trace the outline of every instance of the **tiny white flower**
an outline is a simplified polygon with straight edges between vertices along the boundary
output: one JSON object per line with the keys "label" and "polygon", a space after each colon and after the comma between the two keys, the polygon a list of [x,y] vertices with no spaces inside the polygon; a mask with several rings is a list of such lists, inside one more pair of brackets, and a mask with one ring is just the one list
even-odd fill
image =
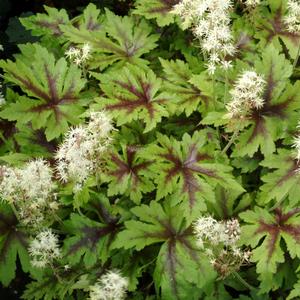
{"label": "tiny white flower", "polygon": [[87,125],[71,128],[66,135],[64,141],[60,146],[55,157],[57,161],[56,169],[59,176],[62,181],[67,182],[69,181],[74,182],[74,194],[82,189],[84,183],[97,169],[101,165],[102,157],[107,151],[107,149],[111,141],[110,134],[113,129],[111,118],[103,111],[99,112],[92,112],[90,116],[90,120]]}
{"label": "tiny white flower", "polygon": [[295,33],[300,32],[300,4],[298,0],[288,0],[287,3],[288,14],[285,16],[284,21],[287,27],[287,30],[290,32]]}
{"label": "tiny white flower", "polygon": [[128,279],[123,277],[120,273],[120,272],[116,270],[111,270],[113,271],[108,271],[106,274],[102,275],[96,284],[90,287],[90,299],[93,300],[120,300],[124,299],[126,295],[126,291],[128,287]]}
{"label": "tiny white flower", "polygon": [[42,268],[53,262],[53,260],[57,259],[61,256],[61,252],[58,243],[58,237],[49,229],[45,229],[44,231],[40,232],[30,244],[28,249],[29,253],[32,258],[31,262],[34,267]]}
{"label": "tiny white flower", "polygon": [[228,117],[232,118],[239,117],[246,114],[253,109],[258,109],[262,108],[264,104],[264,100],[262,97],[266,83],[262,76],[257,74],[255,71],[244,71],[240,76],[236,82],[233,89],[230,92],[232,99],[226,106],[228,113]]}

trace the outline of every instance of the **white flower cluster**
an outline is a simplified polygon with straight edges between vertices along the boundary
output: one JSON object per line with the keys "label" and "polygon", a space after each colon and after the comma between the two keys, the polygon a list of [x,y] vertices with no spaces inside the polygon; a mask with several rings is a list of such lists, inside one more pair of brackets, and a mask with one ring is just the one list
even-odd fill
{"label": "white flower cluster", "polygon": [[49,229],[45,229],[44,231],[40,232],[30,244],[28,249],[29,253],[32,258],[31,263],[34,267],[42,268],[52,264],[53,260],[57,259],[61,257],[61,253],[58,242],[58,237]]}
{"label": "white flower cluster", "polygon": [[49,216],[48,212],[58,209],[58,203],[56,202],[54,190],[55,189],[55,185],[52,180],[52,171],[47,162],[41,159],[37,159],[28,163],[22,168],[15,168],[4,166],[0,167],[0,197],[5,200],[15,205],[18,211],[19,216],[23,223],[28,225],[37,226]]}
{"label": "white flower cluster", "polygon": [[238,270],[241,265],[248,262],[251,254],[250,251],[243,251],[237,247],[237,243],[240,238],[240,226],[238,220],[234,219],[223,221],[218,221],[209,216],[207,217],[200,217],[194,224],[194,231],[197,241],[198,246],[202,249],[205,249],[206,255],[210,258],[210,262],[223,278],[227,276],[234,271]]}
{"label": "white flower cluster", "polygon": [[239,240],[240,236],[240,229],[239,222],[235,219],[229,220],[225,222],[220,222],[209,216],[207,217],[202,217],[197,220],[194,225],[194,232],[197,238],[198,245],[202,248],[204,247],[204,242],[207,241],[214,245],[217,245],[221,243],[227,246],[235,245],[238,240]]}
{"label": "white flower cluster", "polygon": [[87,178],[96,172],[101,167],[102,157],[106,152],[111,140],[110,134],[113,129],[111,118],[103,111],[98,112],[92,112],[89,123],[86,125],[73,128],[67,133],[63,143],[60,146],[55,157],[57,161],[56,169],[61,180],[64,182],[70,181],[75,183],[74,192],[79,191]]}
{"label": "white flower cluster", "polygon": [[90,57],[91,51],[91,47],[89,43],[85,43],[81,48],[77,48],[73,47],[69,48],[65,53],[66,57],[76,64],[77,65],[81,65],[85,63]]}
{"label": "white flower cluster", "polygon": [[6,101],[2,92],[2,85],[0,82],[0,106],[4,104],[5,104]]}
{"label": "white flower cluster", "polygon": [[183,25],[185,28],[192,26],[195,37],[199,38],[202,50],[209,55],[207,67],[210,74],[214,74],[215,71],[218,65],[221,65],[224,69],[228,69],[231,65],[229,61],[224,58],[227,56],[232,56],[235,52],[235,48],[233,44],[233,37],[230,28],[230,18],[229,13],[233,3],[229,0],[183,0],[174,6],[173,12],[181,17],[183,21]]}
{"label": "white flower cluster", "polygon": [[226,106],[228,112],[228,118],[234,118],[243,116],[253,109],[258,109],[262,108],[264,104],[264,100],[262,97],[265,87],[266,83],[262,76],[257,74],[255,71],[244,71],[241,75],[230,92],[232,99]]}
{"label": "white flower cluster", "polygon": [[261,0],[246,0],[245,3],[245,5],[249,8],[254,8],[260,4]]}
{"label": "white flower cluster", "polygon": [[126,295],[126,291],[128,287],[128,279],[123,277],[118,270],[112,270],[105,273],[107,274],[102,275],[96,284],[90,287],[90,299],[93,300],[120,300],[124,299]]}
{"label": "white flower cluster", "polygon": [[[299,134],[294,138],[293,142],[292,147],[294,147],[296,151],[295,150],[296,154],[295,152],[295,157],[299,162],[300,160],[300,134]],[[297,128],[299,129],[300,127],[300,123],[299,121]],[[296,170],[299,172],[300,172],[300,169]]]}
{"label": "white flower cluster", "polygon": [[287,30],[290,32],[295,33],[300,32],[300,4],[299,0],[288,0],[287,2],[288,14],[285,16],[284,21],[287,27]]}

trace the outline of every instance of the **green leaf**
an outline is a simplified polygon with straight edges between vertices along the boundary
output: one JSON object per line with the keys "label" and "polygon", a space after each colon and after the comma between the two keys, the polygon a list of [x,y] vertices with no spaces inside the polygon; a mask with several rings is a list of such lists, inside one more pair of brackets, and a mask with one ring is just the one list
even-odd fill
{"label": "green leaf", "polygon": [[173,8],[173,6],[179,3],[179,0],[136,0],[136,8],[134,11],[134,13],[144,16],[147,19],[151,19],[155,18],[159,26],[164,26],[168,25],[173,22],[174,22],[175,15],[174,15],[170,13]]}
{"label": "green leaf", "polygon": [[122,156],[115,152],[110,154],[110,158],[108,161],[108,170],[106,180],[110,182],[108,188],[107,194],[110,196],[114,195],[121,194],[129,195],[130,199],[137,204],[139,204],[142,197],[142,194],[150,192],[154,189],[154,185],[149,179],[147,175],[147,171],[148,167],[152,162],[144,159],[139,155],[139,147],[134,145],[122,145]]}
{"label": "green leaf", "polygon": [[85,80],[81,78],[81,71],[74,65],[68,66],[66,60],[62,58],[56,61],[53,54],[49,53],[46,49],[37,44],[28,44],[20,46],[21,54],[16,56],[16,61],[0,61],[0,66],[5,72],[5,76],[6,80],[19,86],[30,98],[23,96],[19,96],[16,102],[8,105],[0,114],[1,117],[10,120],[16,120],[22,124],[31,122],[33,129],[45,128],[47,140],[51,140],[59,136],[68,129],[69,124],[76,124],[80,121],[79,116],[82,112],[82,107],[87,101],[79,94],[85,84]]}
{"label": "green leaf", "polygon": [[272,200],[281,201],[288,196],[291,203],[295,204],[299,204],[300,182],[300,177],[298,172],[299,164],[297,160],[292,157],[291,151],[284,149],[278,149],[278,154],[271,155],[259,164],[270,169],[271,171],[262,176],[262,180],[264,183],[260,188],[262,192],[259,198],[260,203],[267,203]]}
{"label": "green leaf", "polygon": [[117,232],[118,226],[117,224],[118,220],[111,215],[106,205],[99,201],[95,207],[101,217],[101,222],[94,221],[84,216],[75,214],[71,214],[70,220],[65,222],[68,233],[73,236],[67,237],[64,241],[64,253],[70,264],[74,265],[80,262],[82,258],[86,267],[90,267],[99,261],[104,262],[109,258],[110,250],[110,246]]}
{"label": "green leaf", "polygon": [[184,202],[186,215],[197,214],[202,211],[206,210],[206,202],[215,203],[214,187],[218,184],[226,188],[230,188],[241,192],[243,190],[239,184],[235,181],[230,173],[231,167],[218,163],[212,162],[214,149],[210,146],[206,145],[208,141],[205,133],[200,131],[194,133],[192,137],[187,134],[183,135],[182,142],[157,133],[157,144],[153,144],[146,148],[144,156],[147,158],[156,161],[150,167],[154,180],[157,185],[157,190],[156,199],[158,200],[170,194],[174,195],[174,202]]}
{"label": "green leaf", "polygon": [[249,117],[250,126],[243,130],[238,139],[237,144],[233,152],[234,157],[244,156],[247,155],[251,157],[260,149],[265,156],[269,155],[275,151],[275,142],[285,134],[291,119],[297,118],[296,110],[300,107],[299,95],[298,91],[300,86],[300,82],[296,82],[293,86],[288,82],[292,72],[292,67],[289,61],[285,59],[284,55],[279,53],[273,46],[269,46],[262,52],[262,60],[255,61],[255,69],[259,74],[263,74],[266,81],[266,88],[263,96],[264,104],[262,108],[253,110]]}
{"label": "green leaf", "polygon": [[28,238],[27,234],[23,229],[19,228],[17,220],[10,209],[8,205],[4,203],[0,203],[0,280],[3,285],[6,286],[15,278],[16,264],[17,256],[21,263],[22,268],[24,272],[28,272],[30,268],[30,261],[29,256],[27,250],[28,242]]}
{"label": "green leaf", "polygon": [[81,15],[77,17],[72,20],[72,24],[76,24],[76,28],[80,30],[94,31],[98,31],[102,30],[102,24],[104,20],[104,18],[99,9],[97,9],[96,5],[92,3],[89,3],[87,7],[86,7]]}
{"label": "green leaf", "polygon": [[162,81],[158,79],[151,69],[143,69],[129,64],[120,71],[115,71],[108,74],[99,74],[93,73],[94,76],[101,81],[100,86],[106,97],[96,101],[100,104],[94,107],[106,108],[117,120],[117,125],[119,126],[134,120],[143,120],[145,124],[145,128],[144,133],[149,131],[155,127],[157,123],[159,123],[164,116],[168,116],[168,112],[167,108],[170,100],[170,96],[161,92]]}
{"label": "green leaf", "polygon": [[199,251],[195,245],[189,222],[184,219],[182,208],[178,205],[171,207],[167,201],[164,206],[152,201],[149,206],[143,205],[136,207],[131,210],[139,219],[125,222],[126,229],[119,234],[114,244],[114,247],[122,247],[126,249],[133,248],[140,250],[148,245],[163,242],[158,255],[154,272],[154,280],[157,291],[162,290],[162,299],[170,300],[177,299],[198,299],[199,293],[199,289],[209,282],[213,280],[215,275],[206,258]]}
{"label": "green leaf", "polygon": [[173,97],[176,102],[175,113],[178,115],[183,112],[185,112],[186,116],[190,116],[193,112],[197,110],[204,111],[208,109],[212,91],[212,85],[207,78],[203,74],[199,75],[194,75],[190,69],[188,64],[180,60],[170,61],[160,59],[165,74],[164,76],[167,81],[163,84],[166,88],[167,93],[174,95]]}
{"label": "green leaf", "polygon": [[300,34],[297,32],[289,32],[286,27],[284,23],[284,19],[286,11],[286,6],[285,1],[270,1],[271,12],[265,7],[262,6],[262,13],[257,15],[261,17],[256,18],[256,31],[255,38],[260,40],[259,47],[263,48],[271,44],[279,50],[283,49],[282,48],[282,42],[288,50],[290,56],[295,59],[298,50],[300,39]]}
{"label": "green leaf", "polygon": [[112,64],[120,62],[119,66],[123,66],[126,62],[143,66],[148,63],[141,56],[156,47],[156,42],[158,39],[158,34],[151,34],[151,27],[143,20],[136,20],[135,18],[126,16],[124,17],[117,16],[108,10],[106,10],[106,20],[104,23],[103,30],[97,31],[91,31],[84,28],[77,28],[74,26],[60,26],[65,36],[72,42],[80,44],[89,42],[93,50],[93,59],[90,63],[90,67],[103,69]]}
{"label": "green leaf", "polygon": [[[256,270],[260,275],[262,292],[270,291],[273,287],[272,277],[276,272],[279,263],[284,263],[285,259],[284,250],[280,242],[282,238],[287,245],[287,250],[292,258],[300,257],[299,242],[300,244],[300,212],[299,208],[287,209],[283,210],[278,208],[271,213],[264,209],[257,207],[255,207],[254,211],[247,211],[240,214],[240,216],[247,224],[242,227],[241,242],[254,248],[251,260],[256,263]],[[261,244],[261,239],[263,239]]]}
{"label": "green leaf", "polygon": [[32,16],[24,18],[20,18],[21,23],[26,29],[31,30],[32,34],[36,36],[47,35],[52,35],[55,37],[59,37],[63,34],[60,28],[60,25],[64,25],[69,23],[69,18],[67,12],[63,9],[59,10],[52,7],[44,6],[46,13],[44,14],[38,13]]}

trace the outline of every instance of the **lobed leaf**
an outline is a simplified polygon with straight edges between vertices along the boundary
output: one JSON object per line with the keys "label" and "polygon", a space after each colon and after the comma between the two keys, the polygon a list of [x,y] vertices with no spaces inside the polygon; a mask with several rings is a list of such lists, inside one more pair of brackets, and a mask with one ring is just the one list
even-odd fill
{"label": "lobed leaf", "polygon": [[59,10],[52,7],[44,6],[46,13],[44,14],[38,13],[35,15],[23,18],[20,18],[20,21],[26,29],[31,30],[32,34],[36,36],[47,35],[51,35],[55,37],[59,37],[63,35],[59,25],[65,25],[69,23],[69,18],[67,12],[63,9]]}
{"label": "lobed leaf", "polygon": [[71,237],[67,237],[64,241],[64,253],[71,265],[78,264],[82,259],[86,267],[91,267],[99,260],[104,263],[109,258],[110,250],[110,246],[118,230],[117,219],[111,216],[109,212],[103,204],[98,203],[100,213],[103,217],[102,222],[96,222],[84,216],[75,214],[71,214],[70,220],[66,222],[66,227]]}
{"label": "lobed leaf", "polygon": [[85,28],[77,28],[73,26],[62,26],[60,27],[68,39],[74,43],[82,44],[87,42],[93,47],[93,61],[89,63],[92,68],[98,68],[103,69],[115,63],[120,62],[119,66],[123,66],[126,62],[143,66],[148,63],[140,57],[156,47],[156,42],[158,39],[158,35],[152,34],[150,26],[143,20],[138,21],[131,17],[126,16],[124,17],[117,16],[108,10],[106,10],[106,20],[104,23],[103,30],[97,31],[91,31]]}
{"label": "lobed leaf", "polygon": [[[278,264],[285,262],[284,250],[280,242],[282,238],[285,242],[287,247],[287,250],[292,258],[300,257],[299,245],[300,241],[300,212],[299,208],[284,210],[280,208],[275,209],[274,212],[269,212],[262,208],[257,207],[252,211],[247,211],[240,214],[240,217],[248,224],[243,226],[241,237],[244,244],[252,246],[253,250],[252,261],[256,263],[256,271],[260,274],[261,282],[261,286],[265,292],[272,288],[272,274],[276,273]],[[263,239],[261,244],[261,239]]]}
{"label": "lobed leaf", "polygon": [[199,289],[212,280],[215,276],[213,270],[209,267],[208,262],[195,246],[191,231],[189,226],[191,222],[186,222],[183,216],[184,215],[181,207],[177,205],[172,207],[166,201],[164,206],[152,201],[149,206],[143,205],[136,207],[132,209],[133,214],[137,216],[139,220],[132,220],[125,222],[126,229],[119,234],[114,246],[118,248],[123,246],[125,249],[134,248],[139,251],[146,246],[154,243],[163,242],[158,255],[154,272],[154,277],[155,285],[157,290],[162,289],[162,299],[185,299],[187,298],[196,300],[199,295]]}
{"label": "lobed leaf", "polygon": [[187,134],[183,135],[182,141],[178,141],[173,138],[169,138],[157,133],[157,144],[150,145],[145,151],[145,157],[150,158],[155,161],[150,167],[154,180],[157,185],[157,190],[156,199],[158,200],[170,194],[174,195],[174,202],[183,202],[186,210],[185,214],[190,215],[206,210],[206,201],[213,203],[215,202],[214,188],[218,183],[222,186],[240,191],[244,191],[241,187],[232,177],[230,173],[231,167],[218,163],[212,163],[212,156],[214,149],[211,149],[205,145],[207,141],[206,136],[203,132],[199,131],[194,133],[192,137]]}
{"label": "lobed leaf", "polygon": [[163,116],[168,116],[168,112],[167,107],[170,105],[169,100],[170,96],[168,94],[161,92],[162,81],[158,79],[151,69],[147,69],[145,70],[133,65],[128,65],[120,71],[115,71],[108,74],[99,74],[93,73],[94,76],[101,81],[100,86],[106,97],[99,99],[97,107],[103,108],[110,112],[117,120],[117,125],[119,126],[134,120],[143,120],[145,127],[144,133],[153,129],[161,120]]}
{"label": "lobed leaf", "polygon": [[134,11],[134,13],[144,16],[147,19],[151,19],[155,18],[159,26],[163,27],[164,26],[168,25],[174,21],[175,16],[170,13],[174,6],[179,3],[179,0],[137,0],[136,3],[136,8]]}
{"label": "lobed leaf", "polygon": [[234,157],[247,155],[251,157],[260,149],[265,156],[275,152],[275,142],[285,134],[291,119],[297,118],[296,110],[299,109],[299,96],[298,92],[299,86],[299,81],[293,85],[287,82],[292,72],[292,67],[289,61],[272,46],[268,46],[262,54],[262,60],[255,63],[255,69],[259,74],[263,74],[266,81],[266,88],[263,96],[264,100],[264,104],[262,108],[253,110],[249,117],[250,126],[245,129],[240,135],[236,147],[233,152]]}
{"label": "lobed leaf", "polygon": [[56,62],[54,55],[38,44],[27,44],[20,46],[21,54],[17,55],[15,62],[11,61],[0,61],[0,67],[4,70],[6,80],[19,86],[30,98],[23,96],[18,97],[17,101],[8,105],[0,114],[1,117],[10,120],[16,120],[22,124],[31,122],[33,129],[45,128],[45,132],[47,140],[51,140],[63,133],[68,129],[69,124],[75,124],[79,122],[79,116],[82,112],[82,106],[86,104],[80,93],[85,84],[85,80],[81,78],[81,71],[74,65],[68,66],[66,61],[63,57]]}
{"label": "lobed leaf", "polygon": [[18,228],[18,221],[9,208],[8,204],[1,203],[0,206],[0,280],[3,285],[7,286],[15,277],[17,257],[20,260],[22,268],[24,272],[28,272],[30,268],[30,261],[29,256],[27,251],[28,241],[28,236],[24,229]]}
{"label": "lobed leaf", "polygon": [[106,180],[110,182],[108,188],[107,194],[110,196],[118,194],[122,194],[129,195],[130,199],[139,205],[143,194],[150,192],[155,188],[153,184],[147,176],[147,170],[152,161],[146,160],[139,156],[139,147],[135,145],[122,145],[122,155],[115,152],[110,154],[110,158],[108,162],[108,167],[109,171],[107,173]]}
{"label": "lobed leaf", "polygon": [[180,60],[170,61],[160,59],[165,75],[166,83],[164,84],[167,93],[174,95],[173,97],[176,102],[176,109],[175,113],[178,115],[183,112],[185,112],[186,116],[190,116],[193,112],[199,109],[201,112],[208,109],[211,98],[212,85],[207,78],[203,74],[197,75],[193,74],[188,64]]}

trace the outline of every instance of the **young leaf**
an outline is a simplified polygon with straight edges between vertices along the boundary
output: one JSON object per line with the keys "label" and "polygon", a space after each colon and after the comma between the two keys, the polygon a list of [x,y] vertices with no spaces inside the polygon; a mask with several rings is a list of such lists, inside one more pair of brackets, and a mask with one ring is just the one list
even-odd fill
{"label": "young leaf", "polygon": [[198,300],[199,293],[199,289],[214,278],[214,273],[208,262],[195,245],[191,230],[190,223],[186,223],[183,216],[183,212],[180,206],[170,206],[167,201],[163,208],[159,203],[152,201],[149,206],[143,205],[132,209],[133,214],[137,216],[140,220],[132,220],[125,222],[126,229],[119,234],[114,244],[114,247],[122,247],[126,249],[133,248],[140,250],[146,246],[154,243],[163,242],[158,255],[154,272],[154,277],[155,285],[157,290],[162,289],[162,299],[170,300],[191,299]]}
{"label": "young leaf", "polygon": [[69,124],[75,124],[79,122],[79,116],[82,112],[82,107],[86,101],[80,96],[80,92],[83,88],[85,84],[85,80],[81,78],[81,71],[74,65],[68,66],[66,61],[63,57],[56,62],[53,54],[49,53],[46,49],[37,44],[28,44],[20,46],[21,54],[16,56],[16,61],[0,61],[0,66],[5,72],[5,76],[6,80],[18,85],[30,98],[24,96],[20,96],[17,102],[9,104],[1,113],[0,116],[9,120],[16,120],[21,123],[26,123],[31,122],[33,129],[45,128],[45,132],[47,140],[51,140],[63,133],[68,129]]}
{"label": "young leaf", "polygon": [[108,10],[106,10],[106,19],[103,30],[94,32],[86,29],[85,28],[79,29],[73,26],[60,26],[66,37],[72,42],[81,44],[89,42],[93,49],[93,61],[89,63],[92,68],[98,68],[103,69],[112,64],[120,61],[120,66],[123,66],[127,62],[143,66],[148,63],[141,56],[156,47],[156,42],[159,36],[155,34],[151,34],[151,28],[143,19],[138,22],[132,17],[127,16],[123,17],[117,16]]}
{"label": "young leaf", "polygon": [[290,150],[282,149],[278,149],[278,154],[271,155],[259,164],[272,170],[262,177],[262,181],[265,183],[260,188],[262,192],[260,196],[260,203],[267,203],[273,199],[277,201],[282,201],[285,197],[289,196],[290,202],[296,204],[299,202],[300,184],[300,175],[297,170],[299,169],[299,162],[293,158]]}
{"label": "young leaf", "polygon": [[139,156],[139,147],[134,145],[122,145],[122,156],[117,153],[111,153],[110,159],[108,162],[108,172],[106,178],[110,183],[109,184],[107,193],[109,197],[110,196],[118,194],[122,194],[129,195],[130,199],[139,205],[143,193],[151,192],[154,188],[154,186],[147,176],[147,170],[152,161],[146,160]]}
{"label": "young leaf", "polygon": [[36,36],[47,35],[52,35],[55,37],[59,37],[63,34],[60,28],[60,25],[65,25],[69,23],[69,18],[67,13],[65,9],[60,10],[47,6],[43,6],[47,14],[41,14],[39,13],[35,15],[24,18],[20,18],[21,23],[26,29],[31,30],[32,34]]}
{"label": "young leaf", "polygon": [[259,147],[262,153],[266,156],[275,151],[275,141],[282,137],[287,128],[291,118],[297,118],[296,110],[300,107],[298,90],[300,86],[298,81],[293,85],[287,82],[292,72],[292,65],[272,46],[268,46],[262,54],[262,60],[255,62],[255,69],[259,74],[263,74],[266,81],[266,88],[263,96],[264,104],[262,108],[253,110],[249,118],[251,125],[240,134],[237,145],[233,153],[235,157],[248,155],[252,157]]}
{"label": "young leaf", "polygon": [[64,252],[70,264],[73,265],[79,263],[82,258],[86,267],[89,267],[95,264],[100,259],[103,263],[108,259],[110,250],[110,245],[114,238],[118,228],[118,219],[112,217],[107,209],[103,204],[99,202],[96,207],[102,219],[102,222],[97,222],[83,216],[75,214],[71,214],[70,220],[66,222],[66,227],[69,233],[74,236],[69,237],[64,240]]}
{"label": "young leaf", "polygon": [[186,209],[186,214],[189,215],[206,209],[205,200],[214,203],[215,196],[213,189],[218,183],[222,186],[240,191],[244,191],[241,187],[232,177],[230,173],[231,168],[222,164],[212,162],[212,158],[213,150],[205,146],[207,137],[203,132],[199,131],[194,133],[191,138],[188,134],[184,134],[181,142],[160,134],[157,135],[158,144],[154,144],[145,149],[144,156],[155,161],[150,167],[157,187],[156,200],[161,199],[169,194],[176,194],[174,198],[178,202],[183,202]]}
{"label": "young leaf", "polygon": [[27,250],[28,242],[28,238],[27,234],[23,229],[19,228],[17,220],[9,208],[8,204],[0,203],[0,280],[3,285],[6,286],[15,278],[16,265],[17,255],[21,263],[24,272],[28,272],[30,268],[30,261],[29,256]]}
{"label": "young leaf", "polygon": [[179,0],[137,0],[136,3],[136,8],[134,12],[135,13],[143,16],[147,19],[151,19],[155,18],[159,26],[163,27],[164,26],[168,25],[174,21],[175,16],[170,13],[174,6],[179,3]]}
{"label": "young leaf", "polygon": [[166,80],[164,85],[168,93],[173,95],[176,102],[176,114],[178,115],[183,112],[185,112],[186,116],[190,116],[193,112],[199,108],[201,112],[208,108],[211,92],[213,90],[211,85],[205,77],[201,75],[194,75],[190,69],[188,64],[180,60],[170,61],[160,59],[165,74],[164,76]]}
{"label": "young leaf", "polygon": [[112,116],[116,117],[118,126],[136,120],[143,120],[145,124],[145,132],[149,131],[154,128],[157,123],[159,123],[164,116],[168,116],[167,108],[170,96],[161,92],[162,81],[155,76],[154,72],[150,69],[145,70],[133,65],[128,65],[120,71],[115,71],[108,74],[99,74],[93,73],[94,76],[101,81],[100,87],[105,94],[106,98],[101,98],[98,102],[101,108],[104,108],[110,112],[111,112]]}
{"label": "young leaf", "polygon": [[[243,226],[241,236],[243,244],[250,245],[253,249],[252,261],[257,263],[256,267],[257,271],[260,275],[262,291],[266,292],[272,288],[272,275],[276,272],[278,264],[285,262],[284,251],[280,243],[281,239],[285,241],[287,248],[287,250],[292,258],[300,257],[300,249],[299,245],[300,241],[300,209],[296,208],[284,211],[278,207],[274,212],[271,213],[264,209],[257,207],[252,211],[247,211],[240,214],[240,217],[248,224]],[[260,242],[263,237],[263,243]]]}

